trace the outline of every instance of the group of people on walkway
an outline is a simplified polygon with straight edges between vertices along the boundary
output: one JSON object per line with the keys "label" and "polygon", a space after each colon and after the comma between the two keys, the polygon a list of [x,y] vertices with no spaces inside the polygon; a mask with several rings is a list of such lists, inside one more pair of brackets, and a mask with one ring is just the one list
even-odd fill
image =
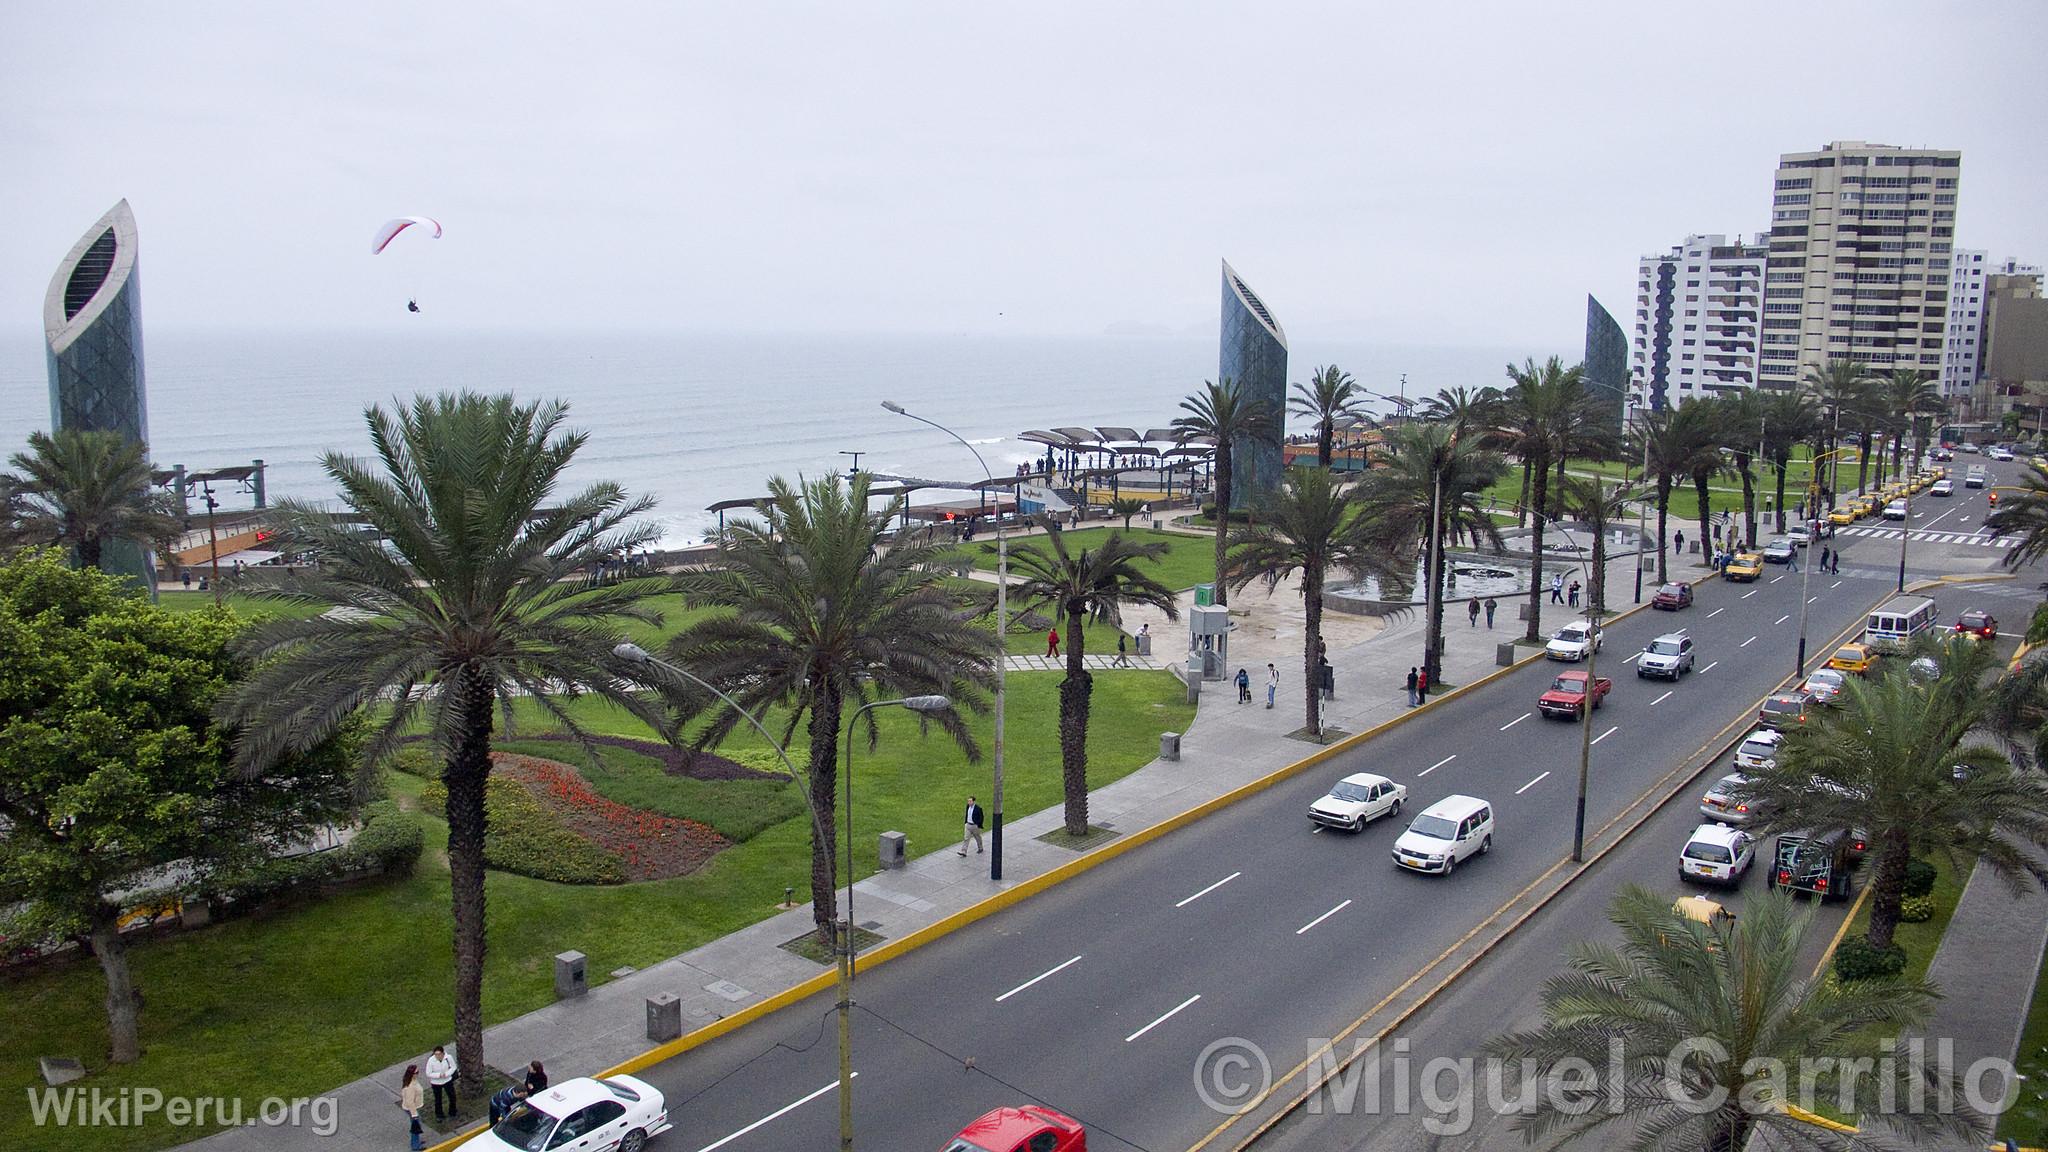
{"label": "group of people on walkway", "polygon": [[[1550,589],[1550,604],[1565,604],[1571,607],[1579,606],[1582,586],[1579,580],[1574,577],[1567,588],[1563,573],[1555,573],[1552,578]],[[1491,616],[1489,612],[1489,626],[1491,626]]]}
{"label": "group of people on walkway", "polygon": [[[1267,666],[1266,689],[1266,709],[1274,708],[1280,679],[1276,665],[1270,662]],[[1238,689],[1238,700],[1239,704],[1252,702],[1252,692],[1250,676],[1246,668],[1241,667],[1234,678]]]}
{"label": "group of people on walkway", "polygon": [[[1482,609],[1482,603],[1476,595],[1467,600],[1468,621],[1472,627],[1476,628]],[[1498,602],[1492,597],[1488,597],[1483,604],[1483,609],[1488,630],[1493,629]]]}
{"label": "group of people on walkway", "polygon": [[1425,702],[1429,683],[1428,672],[1411,666],[1406,678],[1406,688],[1408,695],[1408,706],[1412,708]]}
{"label": "group of people on walkway", "polygon": [[[456,1089],[457,1063],[443,1046],[437,1045],[423,1063],[408,1063],[402,1076],[398,1105],[408,1120],[409,1147],[416,1152],[424,1147],[421,1113],[427,1101],[422,1081],[432,1089],[434,1114],[437,1124],[456,1116],[458,1110]],[[489,1099],[489,1124],[494,1125],[526,1098],[548,1087],[548,1076],[540,1059],[529,1063],[522,1081],[499,1090]]]}

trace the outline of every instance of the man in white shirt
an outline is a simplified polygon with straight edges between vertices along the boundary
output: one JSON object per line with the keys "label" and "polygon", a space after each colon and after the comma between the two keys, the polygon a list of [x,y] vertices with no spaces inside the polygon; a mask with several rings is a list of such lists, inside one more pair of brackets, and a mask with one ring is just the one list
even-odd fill
{"label": "man in white shirt", "polygon": [[984,814],[974,797],[970,796],[964,814],[964,831],[963,840],[957,854],[963,857],[967,854],[967,846],[971,840],[977,853],[983,852],[982,841],[982,830],[984,826]]}
{"label": "man in white shirt", "polygon": [[[455,1078],[457,1074],[457,1064],[453,1057],[448,1054],[443,1046],[436,1046],[425,1062],[424,1075],[431,1089],[436,1119],[440,1121],[457,1111]],[[446,1099],[445,1114],[443,1104],[444,1094]]]}

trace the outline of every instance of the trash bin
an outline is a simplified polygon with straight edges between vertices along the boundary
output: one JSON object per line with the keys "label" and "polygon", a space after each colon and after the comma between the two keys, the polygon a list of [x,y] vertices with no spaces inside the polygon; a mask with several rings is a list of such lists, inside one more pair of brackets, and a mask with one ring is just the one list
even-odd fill
{"label": "trash bin", "polygon": [[1141,632],[1134,637],[1135,647],[1135,653],[1140,656],[1150,656],[1152,636],[1147,632]]}
{"label": "trash bin", "polygon": [[899,831],[885,831],[879,835],[878,842],[879,866],[884,869],[898,869],[904,867],[907,855],[907,836]]}
{"label": "trash bin", "polygon": [[1179,761],[1181,757],[1180,748],[1181,734],[1177,732],[1162,732],[1160,739],[1160,759],[1171,761]]}

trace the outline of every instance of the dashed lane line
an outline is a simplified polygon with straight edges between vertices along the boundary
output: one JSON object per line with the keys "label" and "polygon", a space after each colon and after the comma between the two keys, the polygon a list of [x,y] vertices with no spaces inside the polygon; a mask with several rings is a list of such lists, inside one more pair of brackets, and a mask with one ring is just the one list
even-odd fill
{"label": "dashed lane line", "polygon": [[1182,907],[1194,901],[1241,876],[1242,872],[1234,872],[1229,875],[1188,897],[1176,903],[1175,908]]}
{"label": "dashed lane line", "polygon": [[1549,776],[1551,772],[1546,770],[1520,788],[1516,790],[1516,795],[1520,795]]}
{"label": "dashed lane line", "polygon": [[1533,713],[1526,712],[1500,728],[1500,731],[1505,731],[1524,720],[1528,719]]}
{"label": "dashed lane line", "polygon": [[1200,999],[1200,994],[1196,994],[1124,1039],[1127,1044],[1141,1037],[1164,1021],[1177,1014]]}
{"label": "dashed lane line", "polygon": [[1083,956],[1077,955],[1068,960],[1021,984],[996,998],[996,1002],[1000,1003],[1040,982],[1079,961]]}
{"label": "dashed lane line", "polygon": [[1353,903],[1353,899],[1347,899],[1313,920],[1296,931],[1295,935],[1300,936]]}

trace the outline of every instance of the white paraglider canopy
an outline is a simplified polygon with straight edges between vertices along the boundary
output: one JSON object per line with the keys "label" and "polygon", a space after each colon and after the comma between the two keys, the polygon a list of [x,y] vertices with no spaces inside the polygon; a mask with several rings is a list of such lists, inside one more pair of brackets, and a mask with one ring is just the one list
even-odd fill
{"label": "white paraglider canopy", "polygon": [[442,234],[442,226],[437,220],[422,216],[404,216],[386,221],[377,231],[373,239],[372,248],[373,255],[382,253],[386,247],[397,235],[417,225],[427,231],[432,238],[439,239]]}

